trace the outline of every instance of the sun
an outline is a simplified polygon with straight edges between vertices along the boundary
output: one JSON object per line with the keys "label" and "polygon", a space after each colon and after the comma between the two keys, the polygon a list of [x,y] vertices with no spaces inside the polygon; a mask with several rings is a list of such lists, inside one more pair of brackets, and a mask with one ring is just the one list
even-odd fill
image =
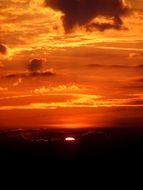
{"label": "sun", "polygon": [[67,142],[74,142],[76,139],[73,137],[66,137],[65,140]]}

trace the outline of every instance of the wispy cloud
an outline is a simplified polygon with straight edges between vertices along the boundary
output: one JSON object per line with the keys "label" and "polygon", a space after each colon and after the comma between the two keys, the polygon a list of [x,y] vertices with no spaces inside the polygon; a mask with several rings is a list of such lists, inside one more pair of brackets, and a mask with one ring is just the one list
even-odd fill
{"label": "wispy cloud", "polygon": [[66,93],[67,91],[67,93],[71,92],[69,93],[80,92],[82,90],[81,87],[80,87],[77,85],[73,85],[75,84],[71,85],[61,85],[54,87],[46,87],[44,86],[40,88],[37,88],[33,91],[36,93],[48,93],[46,92],[55,93],[62,93],[60,92]]}
{"label": "wispy cloud", "polygon": [[[34,100],[35,96],[33,95],[18,96],[12,97],[4,97],[3,100],[10,99],[19,99],[27,97],[30,97],[31,99],[31,103],[22,105],[13,105],[9,106],[3,105],[0,107],[0,110],[35,110],[35,109],[39,110],[63,108],[97,108],[104,107],[102,108],[113,107],[119,108],[122,107],[143,107],[143,96],[135,95],[129,98],[125,99],[107,99],[99,95],[83,94],[71,94],[70,100],[67,96],[67,100],[63,101],[51,101],[53,100],[46,102],[34,102]],[[57,94],[55,95],[61,96],[61,94]],[[47,97],[49,96],[47,95],[46,95]],[[1,101],[2,99],[2,98],[0,99]]]}

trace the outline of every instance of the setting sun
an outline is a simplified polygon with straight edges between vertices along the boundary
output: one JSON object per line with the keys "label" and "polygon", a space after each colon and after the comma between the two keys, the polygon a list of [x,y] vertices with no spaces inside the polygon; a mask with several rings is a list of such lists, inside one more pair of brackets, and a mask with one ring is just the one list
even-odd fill
{"label": "setting sun", "polygon": [[76,140],[74,137],[67,137],[66,136],[65,141],[70,142],[72,142]]}

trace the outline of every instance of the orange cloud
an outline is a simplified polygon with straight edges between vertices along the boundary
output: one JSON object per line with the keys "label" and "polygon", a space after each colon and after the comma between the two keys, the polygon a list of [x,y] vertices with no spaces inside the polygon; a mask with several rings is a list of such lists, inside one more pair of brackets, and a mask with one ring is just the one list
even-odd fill
{"label": "orange cloud", "polygon": [[79,86],[75,85],[67,85],[69,86],[65,85],[58,85],[60,86],[46,88],[45,86],[42,87],[38,89],[38,88],[33,91],[36,93],[45,93],[49,92],[54,93],[59,93],[63,92],[63,93],[67,92],[67,93],[71,92],[72,93],[81,91],[81,88]]}

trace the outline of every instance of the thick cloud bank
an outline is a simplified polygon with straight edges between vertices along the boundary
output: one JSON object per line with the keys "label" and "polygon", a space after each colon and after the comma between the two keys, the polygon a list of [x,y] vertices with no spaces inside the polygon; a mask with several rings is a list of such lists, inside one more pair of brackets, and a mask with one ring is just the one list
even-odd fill
{"label": "thick cloud bank", "polygon": [[124,0],[45,0],[46,6],[50,7],[55,10],[60,11],[63,13],[62,19],[64,28],[67,33],[72,31],[72,30],[76,25],[81,26],[86,26],[95,18],[102,16],[106,17],[109,21],[113,20],[113,23],[110,22],[106,24],[104,23],[100,23],[96,22],[90,27],[94,27],[99,30],[105,30],[111,28],[120,29],[123,23],[121,17],[122,16],[128,13],[128,7],[125,5]]}

